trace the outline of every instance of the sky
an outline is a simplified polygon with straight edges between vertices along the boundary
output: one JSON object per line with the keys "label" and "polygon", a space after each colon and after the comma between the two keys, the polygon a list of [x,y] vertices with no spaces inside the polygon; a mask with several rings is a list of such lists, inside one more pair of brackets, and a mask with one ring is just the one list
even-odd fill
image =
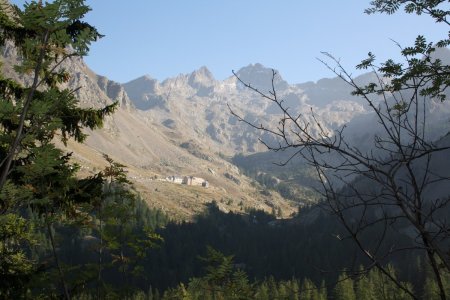
{"label": "sky", "polygon": [[[363,10],[371,5],[369,0],[226,0],[86,0],[92,10],[86,17],[87,21],[106,36],[94,44],[85,60],[92,70],[113,80],[124,83],[146,74],[160,80],[183,73],[189,73],[203,66],[207,67],[217,79],[222,80],[232,75],[232,71],[254,63],[260,63],[267,67],[277,69],[282,77],[290,83],[313,81],[334,75],[316,58],[323,58],[321,52],[327,52],[340,59],[341,63],[354,74],[359,74],[354,68],[371,50],[380,61],[390,58],[400,59],[399,50],[394,41],[403,46],[410,46],[418,34],[425,35],[431,42],[446,36],[448,28],[443,25],[434,23],[429,17],[397,13],[393,15],[366,15]],[[26,1],[12,0],[16,4],[21,5]]]}

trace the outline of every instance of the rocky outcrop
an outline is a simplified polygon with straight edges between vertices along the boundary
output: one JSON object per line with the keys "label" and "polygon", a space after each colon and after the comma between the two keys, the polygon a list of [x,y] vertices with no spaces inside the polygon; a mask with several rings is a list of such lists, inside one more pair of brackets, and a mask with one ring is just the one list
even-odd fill
{"label": "rocky outcrop", "polygon": [[133,107],[133,105],[126,92],[124,88],[121,84],[114,81],[109,80],[107,77],[103,76],[97,75],[97,83],[99,87],[106,95],[110,99],[115,102],[119,102],[120,107],[125,109],[129,109]]}
{"label": "rocky outcrop", "polygon": [[168,110],[168,108],[166,100],[159,90],[159,82],[147,75],[145,75],[127,83],[123,84],[124,89],[134,104],[137,109],[143,110],[147,110],[155,108],[159,108],[163,109]]}

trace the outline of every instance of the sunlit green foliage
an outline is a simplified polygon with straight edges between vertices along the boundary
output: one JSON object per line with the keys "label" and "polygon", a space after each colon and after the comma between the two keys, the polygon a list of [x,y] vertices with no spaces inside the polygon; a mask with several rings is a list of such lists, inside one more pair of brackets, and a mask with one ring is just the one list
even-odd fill
{"label": "sunlit green foliage", "polygon": [[70,162],[70,156],[54,146],[53,140],[59,137],[64,144],[70,138],[81,143],[86,137],[82,128],[94,129],[102,126],[103,118],[114,111],[118,105],[113,104],[100,109],[83,109],[78,106],[78,101],[73,90],[60,87],[70,79],[69,73],[62,66],[64,61],[72,57],[80,57],[87,54],[90,44],[101,36],[96,29],[81,20],[90,9],[81,0],[57,0],[51,2],[31,1],[24,6],[23,11],[2,1],[0,13],[0,45],[13,45],[19,56],[19,64],[14,67],[17,77],[23,77],[27,83],[17,82],[0,73],[0,222],[0,236],[1,260],[0,281],[7,284],[2,286],[1,295],[10,295],[13,288],[16,296],[28,294],[27,286],[48,277],[41,273],[39,280],[34,280],[32,276],[49,269],[42,257],[30,258],[37,252],[31,249],[41,246],[34,241],[38,231],[47,233],[52,254],[48,259],[54,263],[53,267],[58,271],[55,295],[62,294],[69,298],[69,290],[65,274],[65,268],[59,256],[55,226],[63,224],[76,224],[86,219],[87,215],[82,208],[100,194],[103,182],[101,174],[83,179],[76,177],[78,166]]}
{"label": "sunlit green foliage", "polygon": [[[443,102],[446,98],[445,89],[450,85],[450,67],[439,59],[435,54],[437,48],[447,47],[450,43],[450,35],[445,36],[441,40],[432,42],[427,41],[426,37],[418,35],[413,46],[405,47],[398,45],[405,61],[399,62],[389,59],[380,65],[376,65],[375,55],[370,52],[367,59],[363,60],[357,67],[363,69],[376,70],[384,77],[390,79],[390,82],[383,85],[372,83],[355,91],[355,94],[360,95],[375,93],[380,94],[384,92],[397,92],[410,89],[418,85],[420,95],[439,99]],[[448,6],[448,1],[440,0],[376,0],[371,2],[371,6],[365,11],[367,14],[382,13],[393,14],[402,8],[408,14],[426,15],[432,18],[435,22],[450,25],[449,19],[450,13]]]}

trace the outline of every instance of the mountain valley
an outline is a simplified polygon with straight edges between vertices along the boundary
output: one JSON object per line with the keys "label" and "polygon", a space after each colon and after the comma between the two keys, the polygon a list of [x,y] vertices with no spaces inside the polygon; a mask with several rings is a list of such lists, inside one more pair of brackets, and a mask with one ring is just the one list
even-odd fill
{"label": "mountain valley", "polygon": [[[204,204],[215,200],[223,211],[242,211],[252,208],[269,211],[280,211],[279,217],[288,217],[297,211],[298,206],[317,201],[317,196],[311,188],[314,183],[314,176],[304,164],[296,165],[293,174],[305,174],[296,180],[279,174],[287,170],[274,166],[289,155],[265,155],[266,148],[259,139],[267,143],[276,142],[272,137],[238,121],[230,110],[238,114],[248,121],[276,125],[280,117],[275,105],[243,86],[235,75],[221,81],[216,79],[207,68],[203,67],[189,74],[182,74],[160,82],[146,75],[124,84],[117,83],[95,73],[80,59],[74,59],[63,65],[72,74],[67,86],[76,90],[81,106],[98,108],[117,101],[120,107],[114,115],[107,118],[103,130],[87,131],[89,137],[85,144],[69,142],[67,151],[73,152],[73,157],[81,166],[82,173],[91,174],[104,168],[103,153],[126,166],[131,179],[142,196],[151,207],[159,208],[176,218],[185,219],[203,210]],[[294,113],[310,118],[309,112],[313,111],[325,129],[330,132],[350,122],[348,131],[352,132],[352,119],[356,125],[371,109],[355,96],[351,96],[351,87],[338,78],[328,79],[292,85],[283,80],[280,74],[276,71],[274,86],[279,96]],[[271,90],[272,70],[260,64],[252,64],[238,70],[236,74],[241,80],[264,92]],[[174,175],[204,177],[211,185],[207,188],[174,185],[165,181],[165,177]],[[257,175],[263,176],[276,170],[275,180],[284,181],[282,196],[274,189],[269,189],[256,180]],[[3,71],[14,76],[12,69],[18,58],[12,45],[8,43],[2,51],[4,60]],[[234,155],[251,155],[257,159],[248,160],[247,164],[253,164],[253,179],[247,176],[235,164]],[[367,73],[355,79],[362,84],[374,80],[374,75]],[[359,132],[351,135],[357,141]]]}
{"label": "mountain valley", "polygon": [[[341,38],[349,29],[339,31],[334,46],[352,46],[345,56],[355,55],[357,67],[347,69],[341,59],[323,51],[320,60],[333,77],[300,83],[287,82],[295,62],[287,55],[295,38],[287,30],[299,15],[289,19],[286,7],[300,7],[293,3],[263,5],[288,22],[269,22],[255,7],[241,15],[252,24],[245,29],[236,14],[240,11],[228,3],[205,5],[137,2],[116,7],[128,22],[117,22],[111,2],[87,16],[102,1],[76,0],[29,1],[0,0],[0,299],[147,299],[152,300],[175,299],[302,299],[306,300],[447,299],[450,294],[450,91],[450,34],[435,42],[419,34],[412,45],[390,53],[386,61],[371,52],[362,60],[356,57],[360,44],[378,51],[370,42],[377,40],[365,21],[363,34],[347,43]],[[365,14],[393,14],[398,10],[427,17],[447,27],[450,8],[444,1],[378,1],[370,1]],[[299,75],[315,78],[314,70],[301,60],[308,57],[308,47],[329,40],[322,19],[313,40],[302,38]],[[229,58],[236,62],[259,61],[280,65],[275,58],[287,59],[288,68],[281,72],[256,62],[222,75],[214,61],[219,59],[222,66],[230,65]],[[206,36],[207,30],[227,12],[210,9],[230,6],[239,30],[233,30],[233,21]],[[338,5],[330,12],[341,19],[353,6]],[[208,51],[213,60],[203,50],[226,41],[230,32],[233,40],[219,50]],[[92,70],[90,66],[120,80],[149,72],[127,82],[117,82]],[[105,20],[111,23],[120,41],[114,47],[114,35],[100,24]],[[218,80],[206,66],[199,67],[196,56],[221,76]],[[260,21],[277,31],[270,35],[259,36],[265,30]],[[194,70],[164,79],[160,74],[174,74],[173,70]],[[100,39],[101,58],[91,46]],[[240,30],[246,31],[245,42],[237,40]],[[172,32],[167,32],[163,22],[170,21]],[[181,46],[170,47],[168,38]],[[193,23],[202,30],[188,30]],[[165,50],[160,57],[155,52],[156,48]],[[259,56],[268,49],[271,57]],[[106,35],[113,44],[103,44]],[[383,28],[384,23],[376,23],[376,30]],[[248,58],[239,56],[250,49]]]}

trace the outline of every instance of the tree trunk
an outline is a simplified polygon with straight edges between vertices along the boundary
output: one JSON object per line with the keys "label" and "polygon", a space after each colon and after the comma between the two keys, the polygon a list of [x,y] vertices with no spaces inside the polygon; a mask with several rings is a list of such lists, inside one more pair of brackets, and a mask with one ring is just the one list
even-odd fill
{"label": "tree trunk", "polygon": [[50,222],[49,222],[47,217],[46,216],[46,221],[48,233],[50,238],[52,249],[53,254],[55,261],[59,274],[61,282],[61,283],[63,287],[65,298],[66,300],[70,300],[70,295],[64,277],[64,273],[61,266],[57,255],[56,250],[53,233],[51,227]]}

